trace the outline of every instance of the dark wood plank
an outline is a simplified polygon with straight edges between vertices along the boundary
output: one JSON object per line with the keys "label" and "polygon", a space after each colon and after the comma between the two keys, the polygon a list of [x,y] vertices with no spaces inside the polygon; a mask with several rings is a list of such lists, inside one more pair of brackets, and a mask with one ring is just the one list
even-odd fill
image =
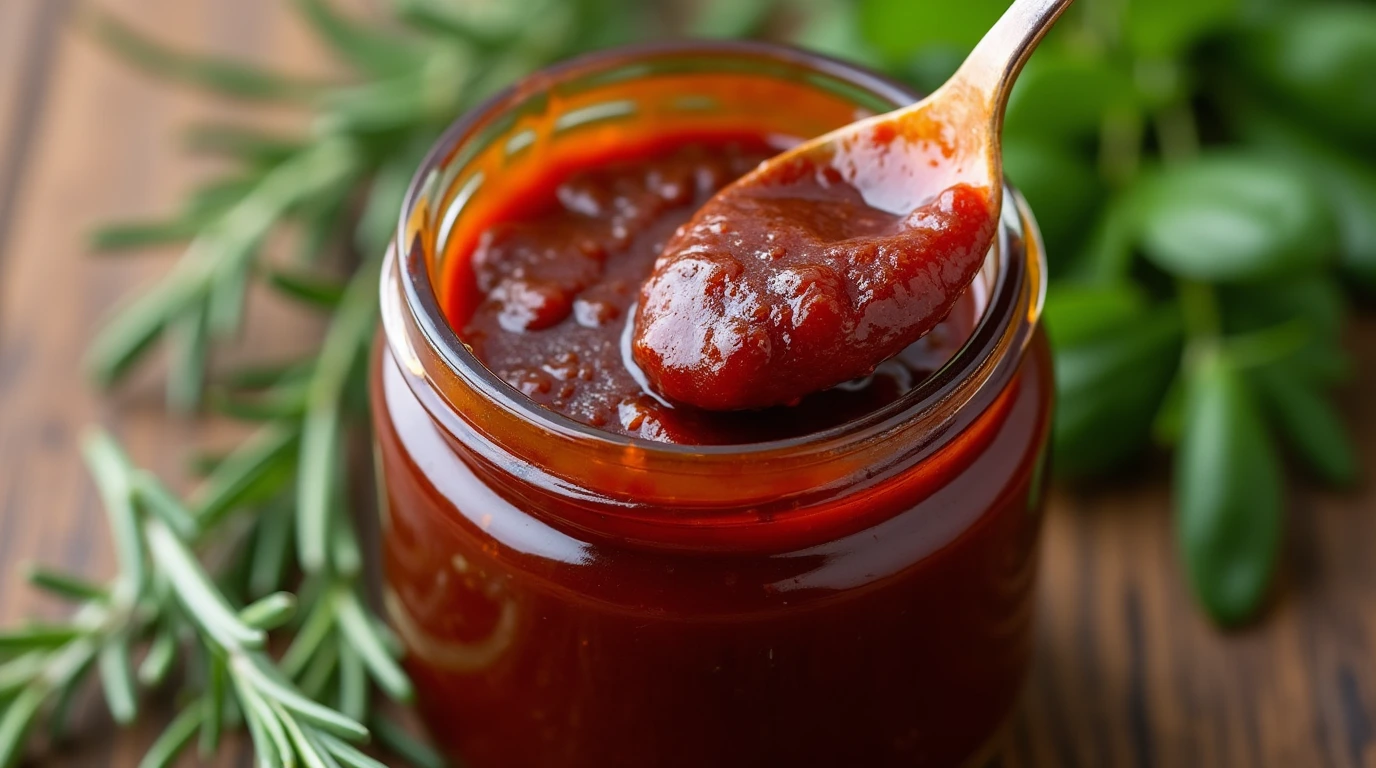
{"label": "dark wood plank", "polygon": [[69,4],[66,0],[10,0],[0,11],[0,258],[4,252],[4,248],[18,202],[18,192],[27,174],[38,118],[42,111],[56,55],[55,43],[61,20],[65,17]]}
{"label": "dark wood plank", "polygon": [[[1284,576],[1273,609],[1258,626],[1220,634],[1196,612],[1178,572],[1169,518],[1168,468],[1157,461],[1097,489],[1055,492],[1044,538],[1037,657],[1026,694],[998,762],[1007,768],[1098,766],[1376,766],[1376,564],[1368,552],[1376,527],[1376,401],[1364,396],[1376,382],[1376,319],[1368,315],[1351,334],[1360,365],[1344,409],[1361,442],[1368,480],[1351,493],[1326,492],[1294,482]],[[83,231],[95,219],[165,212],[208,168],[174,151],[176,129],[190,120],[238,114],[235,106],[151,82],[111,60],[70,27],[45,37],[52,0],[0,0],[0,153],[24,130],[23,173],[11,173],[0,154],[0,184],[14,184],[8,230],[0,240],[0,562],[0,623],[61,609],[38,598],[17,579],[12,565],[27,559],[63,564],[95,576],[108,575],[111,563],[103,520],[75,447],[81,428],[95,421],[114,427],[140,461],[171,478],[182,478],[182,458],[192,443],[232,439],[223,424],[171,420],[162,414],[155,369],[112,398],[93,393],[77,371],[89,335],[118,301],[162,274],[175,252],[134,260],[98,261],[85,254]],[[101,4],[185,46],[250,55],[286,70],[321,72],[331,67],[329,58],[278,0],[103,0]],[[114,730],[96,704],[78,721],[79,737],[42,759],[45,765],[132,767],[157,731],[159,716],[130,732]],[[313,344],[317,330],[304,316],[255,296],[253,322],[239,355],[278,355]],[[249,752],[237,741],[213,765],[248,765]],[[288,125],[298,118],[283,112],[266,119]]]}
{"label": "dark wood plank", "polygon": [[1376,562],[1368,552],[1376,533],[1376,403],[1368,396],[1376,379],[1376,316],[1361,316],[1349,338],[1359,366],[1342,404],[1350,427],[1359,440],[1366,480],[1348,492],[1323,491],[1294,474],[1284,569],[1273,605],[1260,624],[1231,632],[1218,632],[1194,608],[1177,565],[1169,511],[1168,468],[1158,462],[1097,489],[1054,493],[1044,543],[1040,590],[1039,641],[1035,670],[1002,759],[1005,766],[1334,766],[1376,766]]}

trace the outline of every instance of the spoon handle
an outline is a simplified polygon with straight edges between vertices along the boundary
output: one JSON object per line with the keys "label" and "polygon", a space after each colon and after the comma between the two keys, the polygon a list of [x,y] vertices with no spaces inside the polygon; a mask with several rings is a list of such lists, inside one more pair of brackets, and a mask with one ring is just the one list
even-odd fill
{"label": "spoon handle", "polygon": [[1037,44],[1073,0],[1015,0],[979,42],[952,78],[982,93],[986,98],[996,137],[1013,83]]}

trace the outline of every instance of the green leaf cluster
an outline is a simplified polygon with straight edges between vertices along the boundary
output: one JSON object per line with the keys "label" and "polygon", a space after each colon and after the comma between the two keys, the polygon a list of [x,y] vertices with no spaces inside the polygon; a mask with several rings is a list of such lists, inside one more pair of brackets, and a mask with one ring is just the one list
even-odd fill
{"label": "green leaf cluster", "polygon": [[[1348,294],[1376,288],[1376,160],[1370,141],[1376,129],[1376,6],[1340,0],[1078,0],[1028,64],[1007,105],[1004,161],[1007,175],[1026,197],[1039,220],[1053,276],[1044,316],[1055,349],[1058,403],[1054,434],[1055,464],[1062,477],[1080,478],[1123,469],[1153,444],[1175,449],[1175,513],[1181,560],[1201,605],[1222,624],[1252,617],[1267,596],[1282,530],[1285,490],[1280,451],[1285,448],[1319,480],[1341,486],[1355,480],[1358,463],[1331,395],[1349,367],[1341,342]],[[1008,3],[859,0],[860,28],[891,70],[930,88],[919,63],[946,46],[965,52]]]}

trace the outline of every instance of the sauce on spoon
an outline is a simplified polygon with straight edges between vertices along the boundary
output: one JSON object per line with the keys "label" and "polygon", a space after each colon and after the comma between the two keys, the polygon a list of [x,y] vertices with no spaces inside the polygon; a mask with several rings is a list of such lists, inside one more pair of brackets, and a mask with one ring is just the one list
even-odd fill
{"label": "sauce on spoon", "polygon": [[847,126],[777,156],[714,196],[670,239],[640,292],[631,354],[654,390],[668,399],[709,410],[751,409],[795,403],[806,395],[867,374],[941,322],[978,271],[996,232],[1002,194],[999,145],[1002,117],[1011,84],[1033,48],[1070,0],[1016,0],[946,84],[922,102]]}

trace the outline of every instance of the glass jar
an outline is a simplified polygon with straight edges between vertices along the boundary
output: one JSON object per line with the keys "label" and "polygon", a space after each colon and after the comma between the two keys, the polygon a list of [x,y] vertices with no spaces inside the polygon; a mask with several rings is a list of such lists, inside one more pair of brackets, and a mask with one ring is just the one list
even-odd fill
{"label": "glass jar", "polygon": [[1037,324],[1045,275],[1038,234],[1023,200],[1010,189],[1004,198],[1000,235],[973,287],[981,312],[970,338],[944,367],[901,399],[858,420],[798,439],[728,446],[676,446],[611,435],[538,407],[490,373],[465,346],[442,314],[448,264],[499,206],[503,192],[601,158],[629,139],[743,130],[807,137],[914,100],[914,93],[853,66],[789,49],[764,45],[691,43],[599,53],[535,74],[460,119],[444,134],[415,177],[381,284],[385,342],[374,357],[372,399],[383,499],[382,544],[385,609],[405,644],[422,714],[440,746],[472,768],[833,765],[848,766],[956,766],[983,759],[1008,718],[1030,659],[1034,576],[1052,392],[1048,347]]}

